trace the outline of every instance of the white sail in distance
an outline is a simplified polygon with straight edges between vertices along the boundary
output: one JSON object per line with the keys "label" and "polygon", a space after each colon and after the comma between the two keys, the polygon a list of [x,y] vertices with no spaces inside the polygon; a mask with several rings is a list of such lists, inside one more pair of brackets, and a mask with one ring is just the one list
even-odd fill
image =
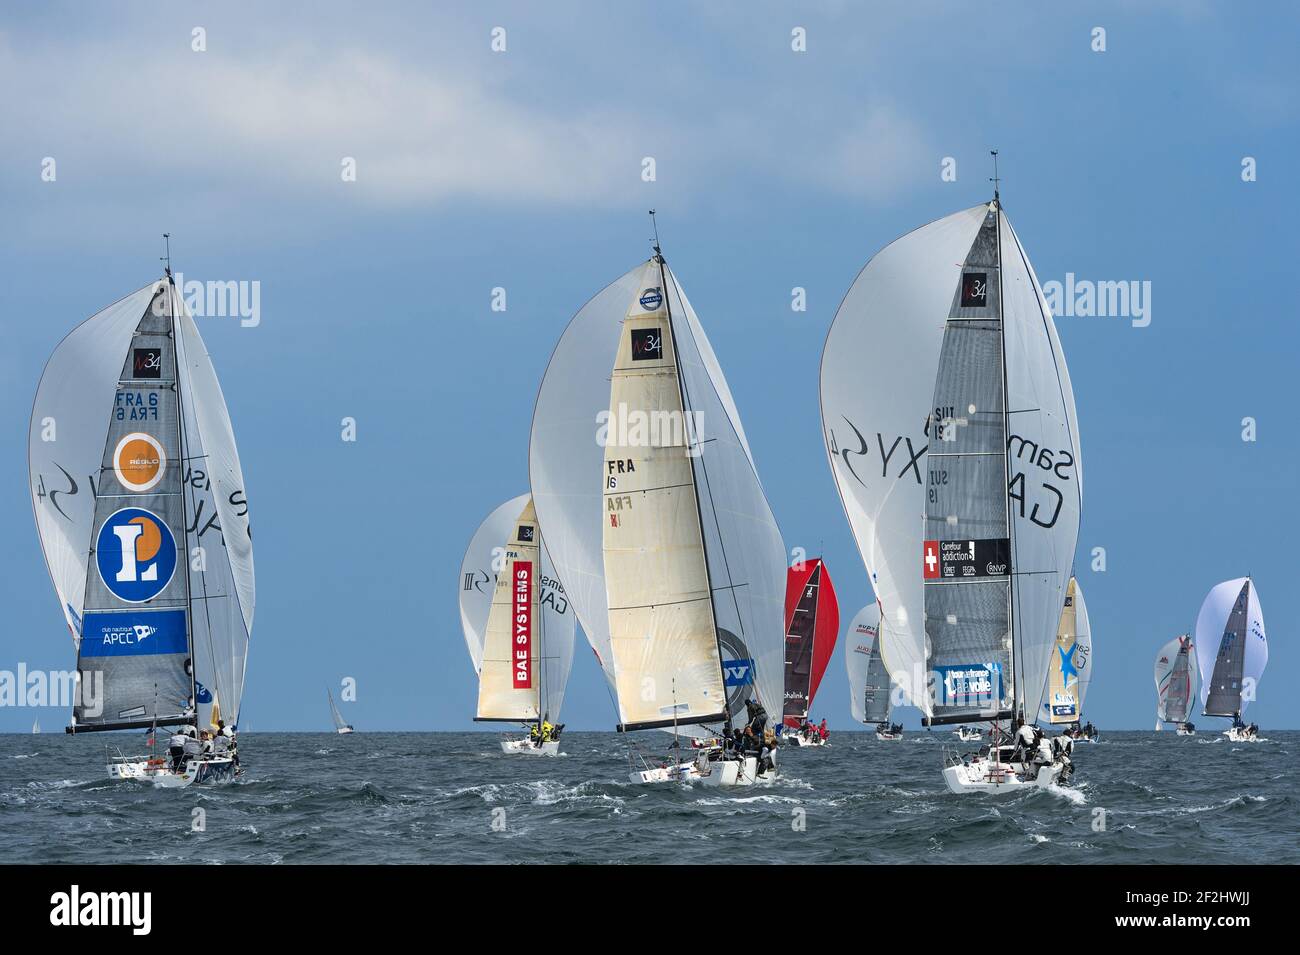
{"label": "white sail in distance", "polygon": [[[827,337],[821,364],[822,425],[833,476],[875,593],[882,606],[881,643],[893,676],[913,704],[931,718],[939,676],[926,641],[922,525],[917,516],[926,513],[928,482],[943,480],[943,474],[930,475],[931,419],[946,410],[932,408],[947,318],[961,298],[963,277],[986,272],[985,287],[998,290],[1004,340],[1008,493],[1011,555],[1017,593],[1007,613],[1017,633],[1018,669],[1027,691],[1017,705],[1031,716],[1038,713],[1077,537],[1082,487],[1077,425],[1069,376],[1050,312],[1016,234],[1002,211],[983,204],[928,224],[886,246],[868,262],[845,296]],[[1001,272],[968,263],[982,228],[992,217],[1000,243]],[[990,662],[988,645],[974,658],[955,662],[981,668]],[[951,409],[952,419],[976,420],[967,406]],[[1013,688],[1016,675],[1005,674]]]}
{"label": "white sail in distance", "polygon": [[[651,259],[633,269],[598,294],[570,322],[552,356],[536,403],[530,447],[530,479],[548,550],[570,594],[584,630],[613,688],[619,686],[617,655],[612,642],[604,527],[619,504],[608,482],[620,458],[606,452],[634,446],[639,451],[674,440],[672,428],[692,427],[689,446],[676,445],[692,467],[693,509],[709,578],[714,639],[718,646],[728,713],[741,712],[744,700],[755,694],[772,718],[780,718],[783,674],[785,559],[783,542],[761,487],[739,415],[708,339],[671,269]],[[652,354],[650,328],[641,328],[635,316],[661,311],[672,316],[670,347],[684,416],[672,416],[671,393],[659,392],[652,405],[611,407],[613,370],[626,336],[629,350],[633,329]],[[682,696],[690,692],[702,703],[701,686],[717,690],[710,660],[707,674],[687,671],[703,662],[695,632],[684,636],[674,651],[668,614],[656,612],[646,659],[661,672],[642,701],[639,686],[633,699],[617,693],[621,725],[658,722],[627,717],[671,707],[677,679]],[[686,518],[644,531],[678,548]],[[642,610],[661,598],[647,591],[636,598]],[[683,726],[683,732],[709,732],[703,728]],[[617,620],[626,604],[613,604]],[[626,662],[636,657],[629,642]],[[637,488],[631,506],[646,489]]]}
{"label": "white sail in distance", "polygon": [[853,718],[856,722],[873,724],[889,721],[891,714],[891,684],[889,674],[880,652],[879,638],[880,607],[874,602],[863,607],[850,622],[844,634],[843,645],[850,692],[850,707]]}
{"label": "white sail in distance", "polygon": [[1219,583],[1207,594],[1197,618],[1195,636],[1201,680],[1200,696],[1204,714],[1210,716],[1241,717],[1255,696],[1268,659],[1267,637],[1257,589],[1250,578],[1240,578]]}
{"label": "white sail in distance", "polygon": [[1058,629],[1054,656],[1047,675],[1047,686],[1039,717],[1052,724],[1073,723],[1080,719],[1091,679],[1093,662],[1090,626],[1082,589],[1075,578],[1070,579]]}
{"label": "white sail in distance", "polygon": [[[465,553],[460,570],[458,598],[463,633],[475,674],[480,674],[489,615],[498,577],[504,570],[512,536],[517,536],[517,522],[529,505],[531,495],[524,493],[496,507],[478,527]],[[545,531],[541,530],[539,591],[541,648],[537,668],[542,715],[559,722],[573,659],[576,616],[570,605],[564,586],[556,574],[545,548]]]}
{"label": "white sail in distance", "polygon": [[1157,654],[1154,671],[1154,677],[1157,695],[1157,730],[1163,722],[1184,723],[1190,721],[1193,707],[1197,697],[1197,688],[1199,675],[1196,648],[1190,634],[1184,634],[1167,642]]}

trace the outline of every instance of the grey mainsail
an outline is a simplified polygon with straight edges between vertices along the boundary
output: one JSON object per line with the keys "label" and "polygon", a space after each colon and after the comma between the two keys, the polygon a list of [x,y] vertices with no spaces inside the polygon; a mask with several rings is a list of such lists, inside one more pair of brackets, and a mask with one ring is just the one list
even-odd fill
{"label": "grey mainsail", "polygon": [[944,330],[930,419],[923,552],[925,626],[934,694],[931,724],[1009,717],[1014,697],[1011,621],[1011,553],[1007,483],[1007,432],[1004,355],[999,268],[999,212],[992,204],[964,262]]}
{"label": "grey mainsail", "polygon": [[1205,715],[1211,716],[1238,717],[1242,710],[1241,694],[1245,667],[1248,610],[1250,591],[1250,582],[1248,578],[1242,585],[1230,610],[1214,660],[1204,711]]}

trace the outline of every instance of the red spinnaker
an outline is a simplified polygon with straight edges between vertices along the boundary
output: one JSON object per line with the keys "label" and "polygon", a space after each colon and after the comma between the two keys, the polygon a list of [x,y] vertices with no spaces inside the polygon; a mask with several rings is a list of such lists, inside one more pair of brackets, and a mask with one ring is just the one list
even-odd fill
{"label": "red spinnaker", "polygon": [[838,635],[839,625],[838,605],[831,580],[822,561],[818,558],[788,568],[785,610],[786,634],[783,721],[790,726],[796,726],[808,716],[819,685],[832,655]]}

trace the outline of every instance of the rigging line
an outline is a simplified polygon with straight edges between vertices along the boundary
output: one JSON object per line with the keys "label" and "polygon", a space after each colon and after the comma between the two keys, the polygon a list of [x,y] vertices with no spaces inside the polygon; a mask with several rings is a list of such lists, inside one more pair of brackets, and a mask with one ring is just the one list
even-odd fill
{"label": "rigging line", "polygon": [[[725,543],[722,533],[714,497],[708,475],[707,465],[702,454],[698,458],[709,496],[710,509],[718,535],[720,552],[723,560],[724,570],[729,582],[727,589],[731,589],[741,638],[745,637],[744,622],[735,593],[736,585],[731,574]],[[690,404],[689,390],[687,386],[685,376],[679,374],[683,395]],[[672,283],[680,302],[685,300],[673,274]],[[687,326],[697,353],[700,354],[698,343],[694,338],[694,333],[688,320]],[[677,359],[678,367],[681,368],[681,356],[678,352]],[[668,300],[665,289],[665,303]],[[683,306],[683,317],[685,317],[685,310]],[[671,270],[665,270],[671,275]],[[669,307],[670,317],[672,311]],[[696,445],[700,443],[697,438]],[[715,619],[715,628],[717,623]]]}

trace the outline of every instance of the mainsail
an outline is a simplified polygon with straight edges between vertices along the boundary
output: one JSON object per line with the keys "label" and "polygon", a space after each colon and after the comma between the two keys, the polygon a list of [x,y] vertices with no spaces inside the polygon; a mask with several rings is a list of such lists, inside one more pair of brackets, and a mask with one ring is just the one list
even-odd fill
{"label": "mainsail", "polygon": [[1171,640],[1162,647],[1156,658],[1154,675],[1158,699],[1157,710],[1157,730],[1161,722],[1185,723],[1190,720],[1193,703],[1196,697],[1197,666],[1195,645],[1192,641],[1190,634],[1184,634]]}
{"label": "mainsail", "polygon": [[886,612],[880,625],[884,657],[907,696],[932,722],[961,721],[1016,710],[1038,714],[1077,538],[1081,490],[1080,460],[1072,390],[1051,314],[1016,234],[996,200],[936,221],[897,240],[872,258],[849,290],[826,339],[821,368],[822,423],[833,475],[874,589]]}
{"label": "mainsail", "polygon": [[891,716],[891,680],[880,651],[879,634],[880,610],[878,604],[873,603],[864,607],[855,615],[845,633],[845,657],[850,690],[851,711],[854,719],[862,723],[876,724],[888,721]]}
{"label": "mainsail", "polygon": [[622,728],[680,725],[683,732],[709,733],[695,721],[720,722],[754,695],[774,715],[782,695],[784,546],[759,481],[734,402],[703,329],[671,270],[657,257],[631,270],[588,302],[570,322],[552,356],[537,397],[530,446],[530,478],[549,553],[613,690]]}
{"label": "mainsail", "polygon": [[327,687],[327,696],[331,713],[332,720],[334,724],[336,733],[338,732],[353,729],[346,721],[337,706],[332,696],[332,692]]}
{"label": "mainsail", "polygon": [[786,594],[785,685],[783,716],[786,726],[799,726],[810,712],[820,683],[833,652],[838,635],[839,613],[833,584],[822,560],[818,558],[796,563],[788,569]]}
{"label": "mainsail", "polygon": [[1082,590],[1075,579],[1070,579],[1057,632],[1055,654],[1047,675],[1048,686],[1039,716],[1052,724],[1071,723],[1080,720],[1092,669],[1092,647],[1089,623]]}
{"label": "mainsail", "polygon": [[224,702],[230,725],[237,725],[254,604],[254,581],[246,496],[224,399],[199,334],[169,276],[104,309],[75,328],[52,353],[38,386],[29,431],[29,468],[36,523],[52,581],[78,652],[78,694],[70,730],[85,731],[190,723],[207,717],[197,713],[196,680],[206,684]]}
{"label": "mainsail", "polygon": [[[532,514],[530,494],[523,494],[498,506],[480,525],[470,542],[462,562],[458,589],[462,629],[476,674],[482,674],[484,650],[494,598],[507,571],[507,562],[523,553],[517,542],[521,529],[539,527],[533,518],[522,520]],[[575,619],[564,588],[551,566],[540,530],[536,558],[540,561],[536,589],[540,614],[535,617],[537,641],[528,658],[537,676],[524,708],[533,715],[522,721],[537,720],[537,714],[558,722],[573,659]],[[493,719],[514,720],[514,702],[507,702],[511,712]],[[482,686],[480,682],[480,717],[487,716],[482,710]],[[493,679],[489,666],[489,682]]]}
{"label": "mainsail", "polygon": [[1200,693],[1205,715],[1239,718],[1253,699],[1268,658],[1267,637],[1257,591],[1249,577],[1222,582],[1212,588],[1203,603],[1197,619],[1195,635],[1202,684]]}

